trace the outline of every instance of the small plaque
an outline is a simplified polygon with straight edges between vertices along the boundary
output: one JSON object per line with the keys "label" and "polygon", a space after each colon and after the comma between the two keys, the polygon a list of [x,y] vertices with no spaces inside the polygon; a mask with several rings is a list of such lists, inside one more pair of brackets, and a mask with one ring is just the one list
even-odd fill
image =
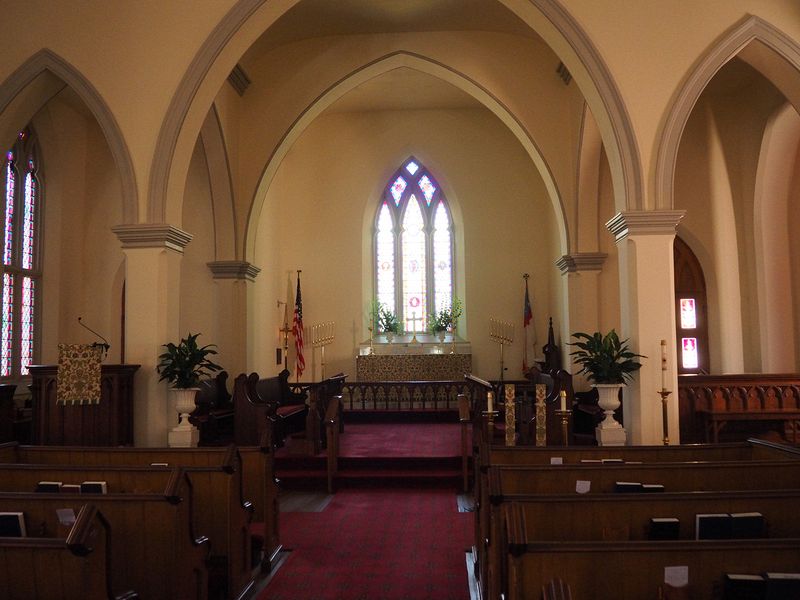
{"label": "small plaque", "polygon": [[677,588],[688,586],[689,582],[689,570],[688,566],[668,566],[664,568],[664,583],[665,583]]}
{"label": "small plaque", "polygon": [[551,457],[550,460],[550,464],[553,465],[562,465],[563,463],[563,457]]}
{"label": "small plaque", "polygon": [[576,492],[580,494],[584,494],[590,492],[591,482],[587,480],[578,480],[576,483]]}

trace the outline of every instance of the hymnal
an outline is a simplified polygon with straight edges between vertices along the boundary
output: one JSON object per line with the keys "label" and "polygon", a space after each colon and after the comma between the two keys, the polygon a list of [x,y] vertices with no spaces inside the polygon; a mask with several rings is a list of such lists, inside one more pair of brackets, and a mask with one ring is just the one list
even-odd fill
{"label": "hymnal", "polygon": [[154,462],[149,464],[151,465],[149,466],[160,466],[165,467],[169,466],[169,464],[164,462]]}
{"label": "hymnal", "polygon": [[56,509],[57,516],[60,524],[66,527],[72,527],[76,520],[76,516],[75,511],[71,508],[65,508],[61,509]]}
{"label": "hymnal", "polygon": [[0,512],[0,537],[27,537],[24,517],[24,513],[20,512]]}
{"label": "hymnal", "polygon": [[95,494],[107,494],[107,483],[104,481],[83,481],[80,486],[80,490],[82,494],[86,494],[90,493]]}
{"label": "hymnal", "polygon": [[617,493],[637,493],[642,492],[642,484],[639,482],[634,482],[616,481],[614,491]]}
{"label": "hymnal", "polygon": [[765,600],[785,600],[791,598],[793,599],[800,598],[800,573],[767,572],[763,575],[766,581],[766,589]]}
{"label": "hymnal", "polygon": [[626,462],[623,459],[619,458],[603,458],[602,460],[601,458],[601,463],[622,463]]}
{"label": "hymnal", "polygon": [[78,494],[81,490],[81,486],[78,484],[63,484],[61,487],[61,494],[70,493]]}
{"label": "hymnal", "polygon": [[725,575],[724,588],[724,600],[763,600],[767,583],[761,575],[747,574],[734,574],[730,573]]}
{"label": "hymnal", "polygon": [[731,534],[731,519],[729,514],[725,513],[714,513],[712,514],[696,514],[696,518],[695,539],[699,540],[720,539],[729,539]]}
{"label": "hymnal", "polygon": [[62,486],[62,482],[50,481],[39,481],[36,487],[35,492],[40,493],[60,493]]}
{"label": "hymnal", "polygon": [[588,464],[595,463],[600,464],[602,461],[599,459],[581,459],[580,463],[590,463]]}
{"label": "hymnal", "polygon": [[680,522],[678,518],[672,517],[659,517],[650,519],[649,534],[648,538],[651,540],[677,540],[680,536]]}
{"label": "hymnal", "polygon": [[764,516],[759,512],[747,512],[743,513],[731,513],[731,538],[736,539],[740,539],[761,538],[766,537],[766,522]]}
{"label": "hymnal", "polygon": [[660,484],[642,484],[642,488],[641,491],[645,493],[660,493],[665,491],[664,485]]}

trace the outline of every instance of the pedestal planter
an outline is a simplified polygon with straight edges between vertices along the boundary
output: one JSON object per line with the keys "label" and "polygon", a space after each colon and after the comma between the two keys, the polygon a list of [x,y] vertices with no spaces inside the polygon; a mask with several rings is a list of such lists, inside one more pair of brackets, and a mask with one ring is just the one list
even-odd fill
{"label": "pedestal planter", "polygon": [[168,443],[170,447],[196,447],[199,440],[199,432],[189,421],[189,415],[196,409],[195,398],[199,388],[172,388],[172,394],[175,399],[175,408],[178,413],[180,421],[178,425],[171,430],[168,435]]}

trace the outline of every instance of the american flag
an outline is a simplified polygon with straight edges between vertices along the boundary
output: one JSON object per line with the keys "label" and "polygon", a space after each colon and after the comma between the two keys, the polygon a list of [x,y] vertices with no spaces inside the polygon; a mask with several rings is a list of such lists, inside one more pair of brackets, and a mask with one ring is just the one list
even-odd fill
{"label": "american flag", "polygon": [[527,274],[525,277],[525,290],[523,314],[523,329],[525,333],[525,341],[523,349],[523,372],[527,372],[528,368],[528,359],[527,352],[528,348],[527,337],[527,329],[532,320],[532,310],[529,297]]}
{"label": "american flag", "polygon": [[292,333],[295,339],[296,355],[296,362],[297,378],[299,379],[302,375],[305,368],[303,331],[301,290],[300,285],[300,276],[298,271],[295,305],[292,328]]}

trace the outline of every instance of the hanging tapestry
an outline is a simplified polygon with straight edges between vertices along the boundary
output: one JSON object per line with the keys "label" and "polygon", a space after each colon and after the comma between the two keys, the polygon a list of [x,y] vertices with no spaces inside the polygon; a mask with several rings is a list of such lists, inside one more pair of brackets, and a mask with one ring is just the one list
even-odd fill
{"label": "hanging tapestry", "polygon": [[102,346],[90,344],[58,344],[59,354],[57,381],[57,402],[65,404],[82,404],[86,403],[95,404],[99,403],[101,395],[101,376]]}

